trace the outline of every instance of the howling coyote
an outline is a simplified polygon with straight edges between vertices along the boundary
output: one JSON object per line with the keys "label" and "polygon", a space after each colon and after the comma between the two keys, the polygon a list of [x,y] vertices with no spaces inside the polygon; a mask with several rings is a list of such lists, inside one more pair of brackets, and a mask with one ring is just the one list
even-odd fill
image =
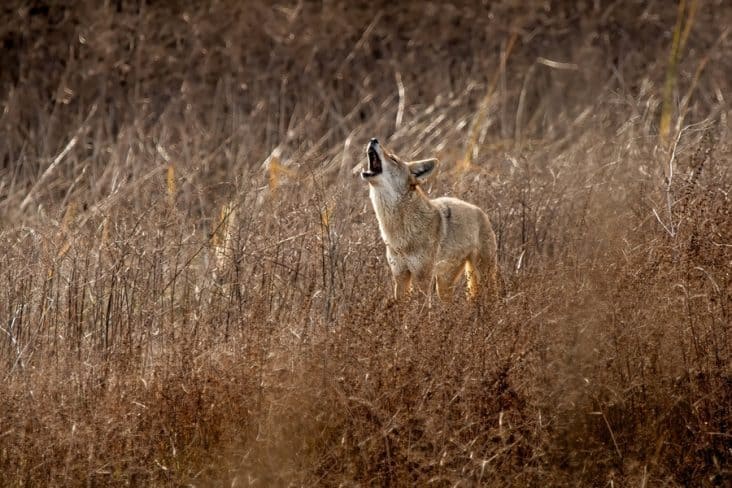
{"label": "howling coyote", "polygon": [[429,295],[434,281],[440,299],[452,298],[456,282],[463,271],[466,275],[469,295],[474,298],[481,287],[486,287],[491,295],[497,296],[497,273],[496,238],[487,215],[478,207],[458,199],[445,197],[430,200],[420,188],[433,174],[437,160],[431,159],[412,162],[404,162],[381,146],[377,139],[371,139],[367,147],[368,166],[360,175],[369,183],[370,197],[379,225],[381,235],[386,245],[386,255],[393,277],[395,298],[404,297],[411,289],[412,281]]}

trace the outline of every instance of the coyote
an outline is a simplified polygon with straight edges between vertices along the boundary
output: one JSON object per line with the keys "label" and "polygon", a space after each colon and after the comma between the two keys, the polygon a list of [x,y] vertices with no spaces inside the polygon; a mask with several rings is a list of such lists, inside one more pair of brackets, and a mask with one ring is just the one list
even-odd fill
{"label": "coyote", "polygon": [[459,199],[447,197],[429,199],[420,187],[433,175],[437,160],[432,159],[410,162],[404,162],[379,144],[378,139],[371,139],[366,150],[368,161],[366,169],[361,172],[361,177],[369,183],[370,198],[378,221],[381,235],[386,245],[386,255],[393,277],[395,299],[404,298],[411,290],[413,280],[422,291],[430,295],[434,284],[441,300],[451,299],[460,274],[465,272],[469,297],[474,298],[483,286],[493,296],[497,296],[498,275],[496,238],[488,216],[478,207]]}

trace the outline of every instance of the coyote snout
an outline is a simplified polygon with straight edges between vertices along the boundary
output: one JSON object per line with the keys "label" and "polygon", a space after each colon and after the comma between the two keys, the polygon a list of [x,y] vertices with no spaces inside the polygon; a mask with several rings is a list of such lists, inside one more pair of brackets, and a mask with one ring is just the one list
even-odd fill
{"label": "coyote snout", "polygon": [[430,159],[412,162],[404,162],[379,144],[378,139],[371,139],[366,150],[368,167],[360,174],[369,184],[370,198],[378,221],[381,235],[386,245],[386,255],[393,277],[395,298],[401,298],[411,290],[413,282],[429,295],[435,282],[439,297],[443,300],[452,296],[455,284],[462,272],[466,274],[469,296],[475,297],[480,287],[486,287],[491,294],[497,294],[497,273],[496,240],[489,218],[479,207],[458,199],[445,197],[430,200],[420,187],[433,175],[438,160]]}

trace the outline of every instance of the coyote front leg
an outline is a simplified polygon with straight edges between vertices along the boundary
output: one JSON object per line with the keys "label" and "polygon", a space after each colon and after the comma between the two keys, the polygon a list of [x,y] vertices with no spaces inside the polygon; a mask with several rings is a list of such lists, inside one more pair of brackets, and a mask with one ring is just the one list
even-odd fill
{"label": "coyote front leg", "polygon": [[410,271],[403,261],[397,256],[389,246],[387,246],[386,253],[387,260],[392,274],[394,286],[394,298],[398,300],[407,297],[411,290],[412,278]]}
{"label": "coyote front leg", "polygon": [[411,275],[408,270],[401,273],[393,275],[394,289],[394,296],[397,301],[408,296],[411,290]]}

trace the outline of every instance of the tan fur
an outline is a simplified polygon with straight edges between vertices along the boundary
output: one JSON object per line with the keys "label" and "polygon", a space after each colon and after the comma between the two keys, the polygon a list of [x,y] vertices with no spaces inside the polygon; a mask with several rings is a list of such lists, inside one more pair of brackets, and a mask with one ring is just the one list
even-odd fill
{"label": "tan fur", "polygon": [[466,276],[469,295],[474,298],[484,286],[493,297],[497,294],[497,275],[496,240],[489,218],[479,207],[455,198],[446,197],[429,199],[420,187],[434,172],[435,159],[405,163],[378,144],[373,138],[367,148],[368,165],[361,175],[369,184],[370,197],[386,247],[386,255],[393,277],[395,298],[399,299],[408,294],[414,284],[428,295],[435,283],[440,299],[452,298],[455,284],[463,272]]}

